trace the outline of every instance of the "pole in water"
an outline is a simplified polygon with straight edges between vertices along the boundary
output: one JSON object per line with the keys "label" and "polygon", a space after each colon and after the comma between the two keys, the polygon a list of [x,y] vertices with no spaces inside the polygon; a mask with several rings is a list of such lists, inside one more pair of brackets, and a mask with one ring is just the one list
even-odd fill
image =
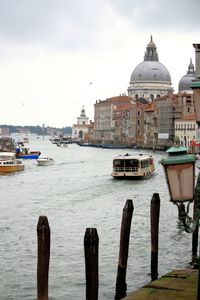
{"label": "pole in water", "polygon": [[160,204],[160,198],[158,193],[154,193],[151,202],[151,279],[152,281],[157,279],[158,275],[158,244],[159,228],[159,224]]}
{"label": "pole in water", "polygon": [[48,220],[46,216],[40,216],[38,222],[37,229],[38,249],[37,271],[37,300],[48,300],[48,280],[49,270],[50,250],[50,230]]}
{"label": "pole in water", "polygon": [[126,283],[126,271],[127,267],[128,255],[129,244],[130,234],[131,224],[134,207],[133,208],[133,203],[131,199],[128,199],[124,207],[123,211],[121,227],[120,242],[119,258],[118,265],[117,276],[116,283],[116,287],[115,300],[123,299],[126,295],[127,286]]}
{"label": "pole in water", "polygon": [[99,240],[97,230],[96,228],[87,228],[85,233],[84,240],[84,244],[85,262],[85,266],[86,286],[86,300],[98,300],[98,289],[99,285],[98,270],[98,254]]}

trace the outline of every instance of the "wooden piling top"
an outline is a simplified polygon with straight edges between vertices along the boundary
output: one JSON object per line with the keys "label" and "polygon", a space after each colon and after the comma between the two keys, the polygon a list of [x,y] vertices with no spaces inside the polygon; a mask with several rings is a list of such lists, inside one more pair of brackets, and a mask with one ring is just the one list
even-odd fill
{"label": "wooden piling top", "polygon": [[197,291],[198,269],[183,269],[181,270],[174,270],[162,277],[157,280],[151,282],[137,291],[132,293],[123,299],[124,300],[173,300],[197,300]]}

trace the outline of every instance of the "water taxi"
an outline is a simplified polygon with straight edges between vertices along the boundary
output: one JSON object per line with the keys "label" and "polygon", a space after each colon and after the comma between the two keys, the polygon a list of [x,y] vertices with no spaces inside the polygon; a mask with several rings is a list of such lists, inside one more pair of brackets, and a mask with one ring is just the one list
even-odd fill
{"label": "water taxi", "polygon": [[9,173],[23,171],[25,166],[24,165],[20,160],[16,159],[15,154],[16,153],[10,152],[0,152],[0,173]]}
{"label": "water taxi", "polygon": [[38,166],[44,166],[51,165],[55,163],[54,159],[48,156],[39,156],[39,159],[38,157],[37,162]]}
{"label": "water taxi", "polygon": [[155,171],[154,160],[152,156],[147,154],[132,155],[127,153],[128,154],[116,156],[113,160],[113,170],[111,175],[115,178],[128,179],[142,179],[151,176],[154,171]]}

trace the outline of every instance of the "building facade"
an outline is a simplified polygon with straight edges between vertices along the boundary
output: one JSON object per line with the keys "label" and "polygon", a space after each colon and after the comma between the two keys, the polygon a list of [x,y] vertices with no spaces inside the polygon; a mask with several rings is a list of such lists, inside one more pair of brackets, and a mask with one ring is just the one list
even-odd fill
{"label": "building facade", "polygon": [[135,129],[133,128],[134,124],[131,120],[132,115],[131,110],[136,104],[133,102],[131,97],[124,95],[120,95],[120,96],[109,98],[105,100],[101,101],[101,100],[95,102],[94,108],[94,122],[93,139],[93,143],[98,145],[103,144],[109,144],[120,145],[124,144],[135,143]]}
{"label": "building facade", "polygon": [[192,146],[194,142],[199,144],[199,142],[197,134],[198,130],[198,126],[196,123],[196,118],[194,113],[193,115],[185,117],[181,119],[177,120],[175,120],[175,135],[177,138],[180,144],[186,147],[191,148],[191,144]]}

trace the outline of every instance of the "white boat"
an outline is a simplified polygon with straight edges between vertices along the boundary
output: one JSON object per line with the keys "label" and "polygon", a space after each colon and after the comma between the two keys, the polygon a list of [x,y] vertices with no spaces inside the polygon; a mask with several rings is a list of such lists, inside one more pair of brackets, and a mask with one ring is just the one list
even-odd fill
{"label": "white boat", "polygon": [[151,176],[154,171],[155,171],[154,160],[152,156],[150,155],[143,155],[145,154],[134,155],[130,154],[126,153],[128,154],[116,156],[113,160],[113,170],[111,175],[115,178],[132,179],[140,179],[145,178]]}
{"label": "white boat", "polygon": [[23,171],[25,166],[24,165],[20,160],[16,159],[15,153],[13,152],[0,152],[0,173],[11,173],[16,172]]}
{"label": "white boat", "polygon": [[55,163],[54,159],[48,156],[39,156],[39,158],[37,160],[37,164],[40,166],[44,166],[51,165]]}

